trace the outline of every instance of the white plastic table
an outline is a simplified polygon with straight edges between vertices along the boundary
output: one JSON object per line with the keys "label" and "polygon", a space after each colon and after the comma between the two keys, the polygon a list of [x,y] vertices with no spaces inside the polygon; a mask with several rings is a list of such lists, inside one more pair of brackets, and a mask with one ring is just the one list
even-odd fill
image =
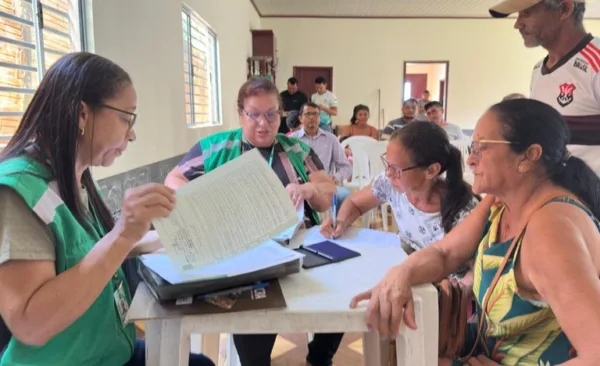
{"label": "white plastic table", "polygon": [[[308,333],[363,332],[364,361],[367,366],[387,365],[389,352],[385,346],[390,343],[380,342],[378,334],[367,329],[364,319],[366,303],[357,309],[350,309],[348,305],[353,296],[374,286],[391,267],[401,262],[406,256],[393,234],[364,229],[351,229],[347,236],[336,242],[363,254],[357,258],[300,272],[283,278],[280,282],[287,304],[287,308],[207,315],[185,316],[161,319],[155,317],[157,307],[161,307],[144,284],[140,284],[133,300],[128,318],[146,321],[146,361],[148,366],[187,365],[191,334],[203,334],[201,351],[216,362],[218,358],[219,333],[251,334],[262,333]],[[414,287],[416,321],[418,328],[415,332],[403,326],[396,342],[399,365],[422,366],[437,366],[438,332],[438,307],[437,292],[432,285]],[[323,239],[316,229],[300,231],[291,245],[310,244]]]}

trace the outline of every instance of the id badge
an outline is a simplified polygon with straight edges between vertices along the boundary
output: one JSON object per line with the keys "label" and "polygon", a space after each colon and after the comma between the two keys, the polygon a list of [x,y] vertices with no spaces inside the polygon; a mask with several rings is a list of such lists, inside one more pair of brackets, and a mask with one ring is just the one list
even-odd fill
{"label": "id badge", "polygon": [[122,281],[120,282],[117,289],[114,293],[115,304],[122,324],[125,325],[125,321],[129,308],[129,306],[125,292]]}

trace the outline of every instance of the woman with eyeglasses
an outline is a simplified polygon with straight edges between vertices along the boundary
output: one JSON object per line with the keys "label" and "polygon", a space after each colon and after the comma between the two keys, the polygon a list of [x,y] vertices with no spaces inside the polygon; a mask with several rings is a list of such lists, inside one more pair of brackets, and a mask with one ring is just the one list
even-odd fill
{"label": "woman with eyeglasses", "polygon": [[[13,137],[0,154],[0,315],[13,335],[0,358],[0,365],[93,365],[104,366],[145,364],[144,341],[136,341],[135,325],[124,322],[131,296],[121,265],[148,230],[153,219],[168,216],[173,208],[175,199],[174,190],[159,184],[149,184],[130,189],[125,193],[120,216],[116,223],[100,195],[90,172],[91,166],[108,166],[124,153],[129,143],[135,140],[134,126],[137,97],[129,75],[120,67],[109,60],[89,53],[74,53],[63,56],[47,72],[29,104]],[[189,365],[212,366],[213,362],[201,355],[192,355]]]}
{"label": "woman with eyeglasses", "polygon": [[[386,202],[390,203],[399,229],[398,233],[402,247],[409,254],[426,247],[440,239],[468,215],[477,203],[469,185],[463,180],[462,159],[460,151],[450,144],[446,132],[434,123],[417,121],[397,130],[391,135],[386,152],[382,158],[386,170],[374,180],[371,185],[348,197],[341,206],[336,223],[337,227],[332,227],[332,219],[326,219],[321,226],[321,233],[328,238],[341,237],[354,221],[362,215]],[[441,176],[446,172],[446,178]]]}
{"label": "woman with eyeglasses", "polygon": [[[281,108],[279,93],[274,83],[264,78],[252,78],[243,84],[238,93],[237,105],[241,128],[220,132],[204,138],[191,148],[178,165],[167,175],[166,184],[170,187],[176,189],[250,150],[257,149],[276,173],[297,208],[304,210],[307,227],[321,223],[317,214],[331,208],[333,195],[337,190],[325,172],[322,162],[310,147],[298,139],[278,134]],[[242,366],[270,366],[270,356],[276,338],[276,334],[263,334],[259,335],[233,335]],[[308,362],[313,366],[329,365],[341,341],[342,334],[317,334],[309,346]],[[211,151],[210,155],[206,156],[204,151]]]}
{"label": "woman with eyeglasses", "polygon": [[598,365],[600,358],[598,343],[600,336],[600,213],[600,179],[586,163],[569,152],[570,131],[564,119],[552,106],[530,99],[515,99],[502,102],[491,107],[478,121],[473,136],[473,149],[467,161],[475,175],[474,192],[489,194],[467,219],[439,242],[410,256],[407,260],[390,270],[378,285],[354,298],[351,305],[355,307],[361,300],[368,300],[367,323],[384,335],[396,336],[403,318],[410,328],[416,328],[411,286],[437,281],[453,271],[466,260],[474,258],[474,293],[477,304],[477,323],[467,325],[462,354],[439,360],[439,366],[462,365],[476,366],[511,365],[535,366],[548,365]]}

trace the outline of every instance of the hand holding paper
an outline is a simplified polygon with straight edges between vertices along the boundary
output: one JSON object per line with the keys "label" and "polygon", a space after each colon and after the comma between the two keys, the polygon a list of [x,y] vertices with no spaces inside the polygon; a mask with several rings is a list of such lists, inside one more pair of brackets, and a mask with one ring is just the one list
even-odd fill
{"label": "hand holding paper", "polygon": [[180,188],[176,193],[177,203],[171,215],[167,218],[154,220],[154,225],[167,252],[178,268],[185,271],[211,265],[253,248],[284,231],[297,222],[297,214],[280,180],[257,150],[252,150]]}

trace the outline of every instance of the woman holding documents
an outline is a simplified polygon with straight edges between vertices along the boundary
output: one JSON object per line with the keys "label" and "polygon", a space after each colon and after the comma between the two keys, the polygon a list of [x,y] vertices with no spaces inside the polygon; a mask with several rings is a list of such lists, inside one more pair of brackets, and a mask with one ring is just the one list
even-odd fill
{"label": "woman holding documents", "polygon": [[[149,184],[126,191],[119,220],[115,223],[109,210],[103,202],[90,172],[90,166],[108,166],[125,151],[129,142],[135,140],[136,94],[128,74],[116,64],[102,57],[87,53],[73,53],[62,57],[49,69],[32,99],[15,134],[0,155],[0,314],[12,333],[12,337],[0,360],[0,365],[90,365],[105,366],[145,364],[144,342],[136,340],[135,326],[124,322],[131,297],[123,272],[120,267],[134,246],[149,230],[151,219],[168,216],[174,206],[174,190],[158,184]],[[204,356],[195,356],[190,359],[190,365],[215,365]]]}
{"label": "woman holding documents", "polygon": [[463,359],[441,359],[439,365],[465,365],[476,366],[511,365],[534,366],[558,365],[569,366],[600,365],[600,279],[600,179],[584,161],[570,154],[566,147],[570,138],[567,123],[553,107],[533,99],[513,99],[496,104],[479,119],[474,132],[472,149],[468,162],[475,175],[474,192],[489,194],[467,219],[439,242],[408,257],[404,262],[390,270],[382,281],[371,290],[355,297],[352,306],[363,300],[369,300],[367,314],[368,324],[384,335],[396,336],[403,317],[410,328],[417,328],[411,286],[437,281],[458,268],[464,261],[474,258],[474,292],[477,303],[477,323],[468,325],[462,354]]}
{"label": "woman holding documents", "polygon": [[[327,237],[340,237],[351,224],[362,215],[385,202],[390,204],[397,222],[402,247],[408,254],[426,247],[440,239],[468,215],[478,202],[472,193],[471,188],[463,179],[463,165],[460,151],[451,144],[444,130],[435,124],[427,122],[410,123],[393,133],[389,141],[386,152],[381,158],[386,169],[371,185],[352,195],[343,203],[338,214],[335,229],[330,218],[321,225],[321,233]],[[440,177],[446,172],[446,178]]]}
{"label": "woman holding documents", "polygon": [[[189,151],[180,163],[167,177],[166,184],[175,189],[211,171],[246,152],[256,148],[260,152],[279,178],[297,208],[304,210],[307,226],[318,225],[320,221],[317,213],[330,209],[336,188],[323,169],[323,165],[313,150],[298,139],[290,138],[278,133],[280,121],[281,107],[278,90],[272,82],[263,78],[254,78],[249,80],[240,88],[237,101],[238,112],[242,127],[235,130],[220,132],[202,139]],[[235,344],[243,366],[270,366],[270,355],[277,335],[271,335],[234,335]],[[342,334],[317,334],[309,346],[308,362],[314,366],[330,365],[333,356],[341,342]]]}

